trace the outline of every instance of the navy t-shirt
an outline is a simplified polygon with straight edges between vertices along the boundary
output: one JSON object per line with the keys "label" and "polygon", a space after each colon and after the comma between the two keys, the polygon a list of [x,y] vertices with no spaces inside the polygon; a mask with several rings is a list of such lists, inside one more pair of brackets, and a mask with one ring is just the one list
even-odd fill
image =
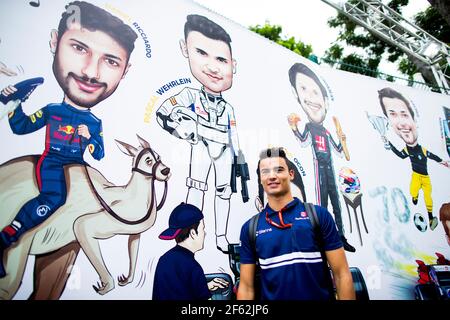
{"label": "navy t-shirt", "polygon": [[[249,220],[242,226],[240,237],[241,244],[240,253],[240,264],[255,264],[257,257],[261,270],[261,299],[266,300],[330,300],[330,294],[327,279],[325,275],[320,251],[314,240],[314,231],[303,204],[297,197],[283,209],[283,217],[284,223],[293,223],[292,227],[285,229],[277,228],[266,221],[266,211],[271,220],[280,224],[278,214],[268,206],[261,212],[257,227],[256,238],[256,258],[250,245],[249,236]],[[321,229],[326,251],[342,248],[342,243],[337,231],[336,225],[330,213],[323,207],[315,206]]]}
{"label": "navy t-shirt", "polygon": [[211,296],[207,284],[205,275],[201,266],[194,258],[194,253],[189,250],[178,245],[177,245],[160,257],[156,268],[153,289],[153,300],[208,300]]}

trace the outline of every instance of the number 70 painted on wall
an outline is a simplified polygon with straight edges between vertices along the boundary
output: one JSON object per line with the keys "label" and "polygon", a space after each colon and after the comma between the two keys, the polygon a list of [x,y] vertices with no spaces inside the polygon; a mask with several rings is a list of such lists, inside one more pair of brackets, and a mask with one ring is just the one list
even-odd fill
{"label": "number 70 painted on wall", "polygon": [[[391,189],[390,196],[392,208],[395,216],[400,223],[407,223],[410,218],[410,210],[408,205],[406,196],[401,189],[395,187]],[[380,186],[376,188],[369,191],[369,195],[373,198],[380,196],[383,202],[383,207],[382,216],[385,222],[390,222],[390,213],[388,205],[388,188],[384,186]]]}

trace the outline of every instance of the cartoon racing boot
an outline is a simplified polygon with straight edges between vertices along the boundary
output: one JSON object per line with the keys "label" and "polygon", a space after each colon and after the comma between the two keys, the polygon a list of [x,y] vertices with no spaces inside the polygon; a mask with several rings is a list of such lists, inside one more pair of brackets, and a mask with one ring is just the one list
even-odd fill
{"label": "cartoon racing boot", "polygon": [[20,82],[14,85],[16,89],[15,93],[7,94],[3,91],[0,95],[0,102],[6,105],[9,101],[16,100],[20,100],[20,102],[25,102],[36,88],[44,82],[44,78],[40,77],[29,79]]}
{"label": "cartoon racing boot", "polygon": [[218,235],[220,236],[216,236],[216,245],[217,249],[221,251],[222,253],[227,254],[228,254],[228,247],[229,243],[226,237],[226,235]]}
{"label": "cartoon racing boot", "polygon": [[433,230],[437,227],[438,223],[438,221],[437,217],[432,217],[429,222],[430,228],[432,230]]}
{"label": "cartoon racing boot", "polygon": [[344,237],[346,236],[341,236],[341,242],[342,240],[344,250],[350,252],[355,252],[356,250],[353,246],[348,243],[346,238]]}
{"label": "cartoon racing boot", "polygon": [[18,221],[14,220],[11,224],[7,226],[0,231],[0,278],[5,277],[6,271],[4,266],[5,252],[13,243],[17,241],[18,237],[26,230],[24,229],[20,230],[22,225]]}
{"label": "cartoon racing boot", "polygon": [[5,105],[6,108],[1,108],[0,113],[0,121],[5,115],[14,111],[20,104],[28,99],[31,94],[36,88],[36,87],[40,85],[44,82],[44,78],[40,77],[25,80],[18,83],[14,85],[15,89],[15,92],[9,94],[7,93],[9,89],[5,91],[0,92],[0,102]]}

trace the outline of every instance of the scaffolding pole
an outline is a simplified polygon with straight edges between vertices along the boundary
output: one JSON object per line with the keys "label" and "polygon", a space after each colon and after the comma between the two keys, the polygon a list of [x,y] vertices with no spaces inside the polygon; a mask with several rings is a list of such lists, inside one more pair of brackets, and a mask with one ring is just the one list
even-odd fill
{"label": "scaffolding pole", "polygon": [[441,92],[446,94],[450,94],[450,79],[445,73],[450,65],[450,47],[432,36],[428,33],[414,24],[410,22],[395,11],[380,1],[374,0],[356,0],[350,1],[334,0],[321,0],[331,6],[357,24],[368,30],[369,32],[391,45],[398,48],[408,55],[417,59],[429,66],[435,81]]}

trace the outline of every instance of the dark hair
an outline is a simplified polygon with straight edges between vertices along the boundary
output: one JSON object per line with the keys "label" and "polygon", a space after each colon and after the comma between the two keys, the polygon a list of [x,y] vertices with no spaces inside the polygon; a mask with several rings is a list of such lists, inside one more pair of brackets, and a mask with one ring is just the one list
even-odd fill
{"label": "dark hair", "polygon": [[185,40],[187,40],[188,34],[192,31],[196,31],[211,39],[225,42],[228,46],[231,53],[231,38],[229,35],[221,26],[205,17],[200,15],[193,14],[187,16],[187,20],[184,27],[184,32]]}
{"label": "dark hair", "polygon": [[175,239],[176,243],[179,243],[183,241],[189,237],[190,231],[190,230],[194,229],[197,235],[198,233],[198,227],[200,223],[200,221],[199,221],[188,227],[182,229],[178,234]]}
{"label": "dark hair", "polygon": [[296,90],[296,76],[298,73],[303,74],[308,77],[315,81],[316,83],[319,87],[324,98],[328,98],[328,94],[326,89],[318,77],[309,67],[304,64],[300,63],[294,63],[296,64],[292,65],[288,72],[289,76],[289,80],[293,88]]}
{"label": "dark hair", "polygon": [[413,119],[415,118],[415,114],[408,100],[401,94],[392,88],[387,87],[378,91],[379,101],[383,111],[384,115],[388,116],[387,114],[386,107],[383,102],[383,98],[389,98],[398,99],[404,102],[406,105]]}
{"label": "dark hair", "polygon": [[273,148],[268,148],[260,152],[259,159],[260,160],[261,160],[272,157],[279,157],[283,158],[287,160],[287,158],[285,150],[283,147],[271,147]]}
{"label": "dark hair", "polygon": [[264,150],[260,152],[259,159],[257,167],[257,174],[259,178],[260,172],[259,168],[261,160],[263,160],[267,158],[276,157],[284,158],[287,165],[289,161],[286,155],[286,153],[283,147],[273,147]]}
{"label": "dark hair", "polygon": [[[82,27],[87,29],[90,31],[96,31],[98,30],[106,33],[120,44],[127,52],[129,57],[134,48],[134,43],[137,38],[137,34],[133,31],[131,27],[125,24],[122,20],[106,11],[92,4],[82,1],[74,1],[65,6],[66,10],[62,15],[58,28],[58,39],[61,39],[68,26],[68,20],[72,22],[69,23],[79,22]],[[70,8],[74,6],[78,8],[79,12]],[[73,17],[74,15],[79,13],[79,16]],[[79,21],[75,20],[79,17]]]}

